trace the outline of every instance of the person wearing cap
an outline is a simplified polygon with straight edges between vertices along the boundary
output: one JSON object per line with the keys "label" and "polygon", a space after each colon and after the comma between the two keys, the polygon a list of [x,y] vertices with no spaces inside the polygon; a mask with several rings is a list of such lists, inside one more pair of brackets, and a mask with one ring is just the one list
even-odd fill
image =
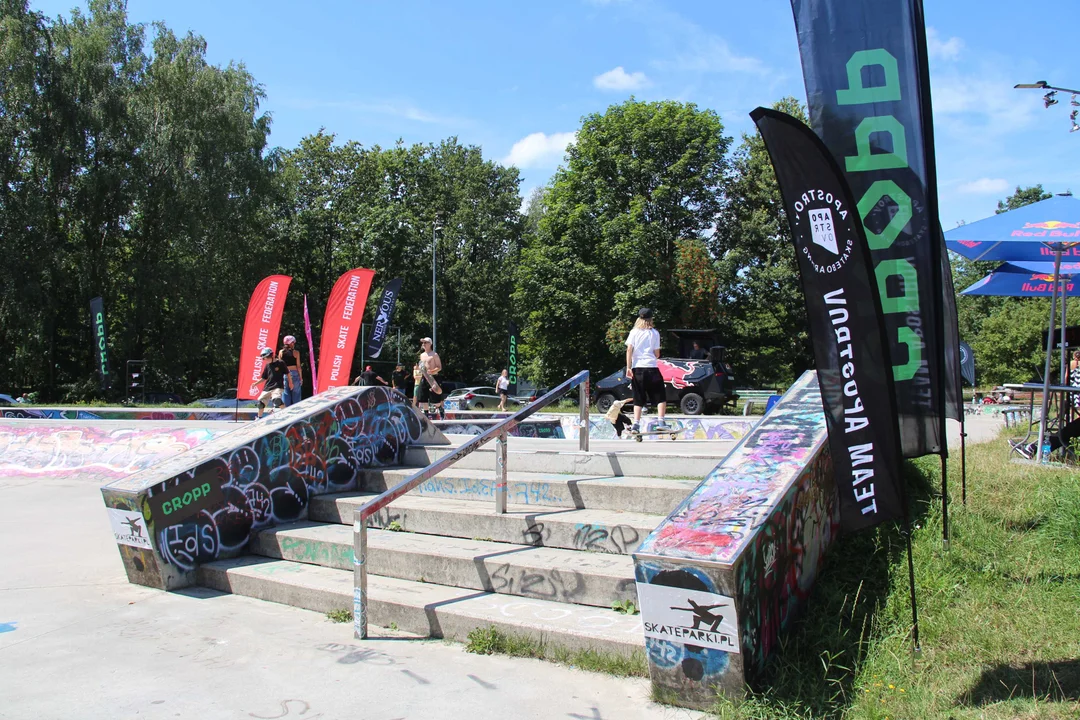
{"label": "person wearing cap", "polygon": [[284,405],[289,406],[299,402],[302,398],[302,376],[300,358],[300,353],[295,349],[296,340],[295,336],[286,335],[283,340],[283,347],[278,355],[278,359],[285,363],[288,370],[291,385],[289,389],[284,392],[283,397]]}
{"label": "person wearing cap", "polygon": [[443,406],[443,393],[438,384],[436,377],[443,367],[440,356],[434,351],[431,337],[425,337],[421,339],[421,351],[419,358],[419,362],[422,375],[419,401],[426,404],[427,413],[437,412],[440,417],[444,415]]}
{"label": "person wearing cap", "polygon": [[271,412],[283,406],[283,393],[286,388],[292,389],[292,381],[287,366],[280,358],[275,358],[272,349],[265,346],[260,352],[260,356],[265,363],[261,375],[261,379],[256,385],[262,385],[262,390],[258,398],[257,418],[261,419],[267,404],[272,404]]}
{"label": "person wearing cap", "polygon": [[654,429],[666,429],[666,390],[663,378],[658,367],[658,361],[660,354],[660,336],[653,326],[653,312],[650,308],[644,307],[639,310],[637,319],[625,342],[626,346],[626,373],[631,379],[634,411],[631,433],[640,433],[640,421],[643,407],[647,404],[655,405],[658,413],[658,423]]}

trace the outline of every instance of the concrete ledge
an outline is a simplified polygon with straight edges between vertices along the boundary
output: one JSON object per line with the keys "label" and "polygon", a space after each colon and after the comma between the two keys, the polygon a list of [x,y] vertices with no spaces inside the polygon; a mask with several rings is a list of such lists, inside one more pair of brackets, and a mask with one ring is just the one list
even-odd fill
{"label": "concrete ledge", "polygon": [[[506,515],[494,514],[494,502],[490,509],[479,508],[477,502],[416,497],[406,495],[369,519],[369,527],[385,528],[394,522],[407,532],[463,538],[480,538],[503,543],[552,547],[616,554],[629,554],[662,518],[658,515],[590,509],[566,509],[538,506],[508,505]],[[311,520],[352,524],[355,511],[374,495],[358,494],[315,497],[311,506]]]}
{"label": "concrete ledge", "polygon": [[339,387],[330,390],[168,458],[147,469],[101,488],[128,577],[133,582],[171,590],[194,582],[194,570],[203,563],[244,553],[252,531],[305,518],[310,500],[320,494],[356,488],[361,469],[399,463],[405,448],[417,442],[447,442],[443,435],[407,404],[403,396],[378,388]]}
{"label": "concrete ledge", "polygon": [[679,705],[705,710],[719,691],[740,697],[749,679],[761,671],[780,646],[780,638],[802,611],[827,550],[839,530],[839,512],[822,408],[815,373],[805,373],[770,413],[645,540],[633,556],[653,686],[671,691]]}
{"label": "concrete ledge", "polygon": [[[700,481],[627,476],[605,477],[551,473],[532,473],[509,471],[507,475],[508,502],[527,505],[541,504],[548,507],[609,509],[660,515],[671,512],[698,485]],[[423,483],[411,492],[412,496],[449,498],[493,503],[495,490],[494,474],[491,470],[461,469],[454,467],[440,473],[437,477]],[[362,486],[365,491],[380,493],[407,479],[417,468],[396,467],[363,470]]]}
{"label": "concrete ledge", "polygon": [[[635,599],[632,559],[628,556],[594,553],[457,538],[370,529],[368,570],[375,575],[539,599],[609,608],[615,602]],[[353,530],[350,526],[306,523],[299,523],[258,532],[252,540],[251,551],[267,557],[346,570],[353,569]]]}
{"label": "concrete ledge", "polygon": [[[369,623],[388,628],[392,623],[402,630],[420,635],[465,641],[470,631],[479,627],[493,626],[504,632],[527,636],[572,650],[591,649],[628,656],[641,651],[641,624],[638,616],[626,616],[608,609],[521,598],[433,584],[369,575]],[[199,583],[219,590],[322,612],[353,607],[353,581],[351,572],[283,561],[247,557],[209,563],[198,568]]]}

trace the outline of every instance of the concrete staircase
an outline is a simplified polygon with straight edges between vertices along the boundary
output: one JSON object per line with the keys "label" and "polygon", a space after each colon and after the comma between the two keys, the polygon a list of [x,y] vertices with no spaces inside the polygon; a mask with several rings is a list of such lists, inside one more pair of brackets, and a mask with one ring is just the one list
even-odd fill
{"label": "concrete staircase", "polygon": [[[638,445],[634,452],[573,452],[511,442],[508,460],[508,513],[495,514],[493,449],[478,450],[374,516],[369,526],[369,620],[373,626],[392,627],[420,635],[464,640],[473,628],[493,626],[505,632],[535,637],[572,650],[590,648],[626,655],[644,649],[640,616],[615,613],[613,603],[636,599],[631,551],[700,481],[720,460],[716,451],[705,453],[660,453]],[[322,495],[312,499],[307,520],[258,532],[250,545],[251,555],[201,565],[197,582],[216,589],[323,612],[353,607],[353,511],[370,498],[401,481],[454,447],[412,446],[404,456],[409,466],[366,471],[362,492]]]}

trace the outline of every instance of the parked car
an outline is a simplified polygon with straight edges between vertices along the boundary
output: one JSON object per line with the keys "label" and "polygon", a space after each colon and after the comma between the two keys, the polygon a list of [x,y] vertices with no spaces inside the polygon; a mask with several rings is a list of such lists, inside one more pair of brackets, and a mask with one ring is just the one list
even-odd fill
{"label": "parked car", "polygon": [[[734,375],[730,365],[724,361],[724,347],[716,346],[710,349],[710,359],[704,360],[666,357],[658,359],[658,366],[665,382],[669,407],[688,415],[697,415],[707,411],[714,411],[725,405],[734,406],[738,397],[734,392]],[[610,375],[597,382],[594,387],[595,400],[598,411],[605,414],[614,401],[632,397],[630,379],[623,369]]]}
{"label": "parked car", "polygon": [[[233,408],[237,407],[237,388],[229,388],[216,396],[197,400],[193,404],[199,405],[212,408]],[[258,404],[253,400],[239,400],[239,407],[254,407]]]}
{"label": "parked car", "polygon": [[[489,410],[496,409],[499,404],[500,399],[495,387],[479,386],[456,389],[448,394],[445,400],[456,402],[459,410]],[[510,396],[507,400],[506,407],[520,407],[522,402]]]}
{"label": "parked car", "polygon": [[16,400],[13,396],[6,394],[0,393],[0,406],[9,405],[16,405]]}

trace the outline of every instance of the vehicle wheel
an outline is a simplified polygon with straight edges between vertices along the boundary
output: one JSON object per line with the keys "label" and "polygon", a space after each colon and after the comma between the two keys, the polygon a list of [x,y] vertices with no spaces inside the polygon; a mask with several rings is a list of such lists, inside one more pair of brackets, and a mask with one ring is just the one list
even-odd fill
{"label": "vehicle wheel", "polygon": [[473,407],[473,409],[479,410],[483,410],[485,408],[484,407],[483,403],[482,403],[477,402]]}
{"label": "vehicle wheel", "polygon": [[680,404],[680,408],[683,413],[689,415],[698,415],[702,413],[704,406],[704,402],[702,396],[696,393],[687,393],[681,399]]}
{"label": "vehicle wheel", "polygon": [[596,403],[598,412],[603,414],[609,411],[615,399],[613,395],[609,393],[604,393],[599,396]]}

